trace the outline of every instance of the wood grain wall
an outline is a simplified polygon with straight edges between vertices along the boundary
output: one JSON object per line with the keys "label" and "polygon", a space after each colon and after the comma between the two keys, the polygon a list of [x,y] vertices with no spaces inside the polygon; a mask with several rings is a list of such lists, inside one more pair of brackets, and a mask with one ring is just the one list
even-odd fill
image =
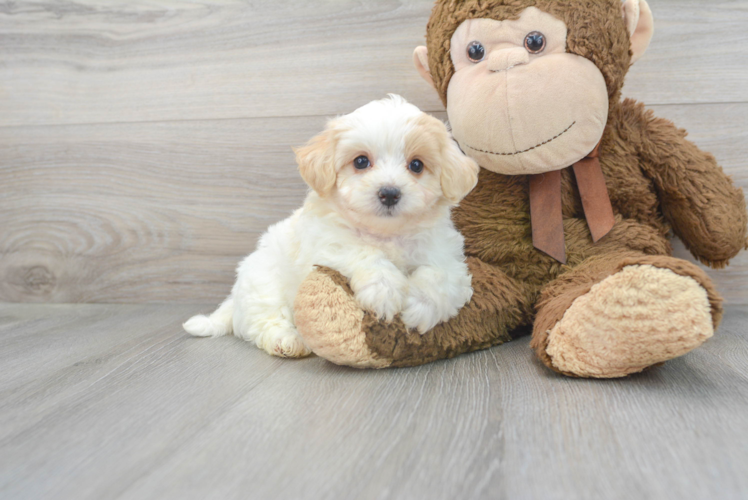
{"label": "wood grain wall", "polygon": [[[291,149],[320,130],[328,116],[349,111],[389,92],[399,93],[423,109],[444,116],[440,102],[412,68],[411,53],[423,40],[432,0],[277,0],[270,2],[143,0],[130,1],[92,0],[0,1],[0,301],[61,302],[216,302],[229,291],[236,262],[253,248],[259,233],[300,204],[306,189],[296,172]],[[658,28],[649,53],[631,70],[624,93],[649,104],[657,113],[690,130],[692,141],[713,152],[739,185],[748,186],[748,0],[650,0]],[[728,270],[711,273],[730,302],[748,304],[748,254],[742,254]]]}

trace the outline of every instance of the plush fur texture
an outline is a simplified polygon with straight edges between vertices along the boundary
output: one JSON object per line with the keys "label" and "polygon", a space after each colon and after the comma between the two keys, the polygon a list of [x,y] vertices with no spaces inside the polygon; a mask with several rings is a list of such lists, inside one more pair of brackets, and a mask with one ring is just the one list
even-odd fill
{"label": "plush fur texture", "polygon": [[[527,175],[505,175],[481,169],[478,185],[453,213],[454,223],[464,236],[475,291],[471,302],[453,319],[422,336],[400,335],[397,321],[391,325],[363,319],[360,330],[347,330],[343,336],[363,338],[377,367],[414,365],[482,348],[510,339],[512,333],[532,328],[532,346],[541,361],[551,369],[569,376],[620,377],[680,355],[707,339],[718,326],[722,313],[721,300],[708,276],[695,265],[673,257],[669,239],[674,232],[698,260],[719,269],[746,246],[746,208],[744,194],[732,184],[713,157],[686,140],[686,132],[646,110],[643,105],[630,100],[620,101],[620,92],[631,60],[630,39],[620,0],[464,0],[438,0],[429,23],[427,37],[431,78],[444,101],[454,69],[449,53],[452,34],[468,18],[517,19],[528,6],[534,6],[566,22],[568,29],[567,50],[593,62],[604,76],[611,105],[599,155],[617,222],[610,233],[593,244],[572,171],[562,170],[562,199],[567,261],[565,266],[532,247]],[[334,325],[335,306],[322,300],[315,312],[297,308],[297,315],[322,316],[317,324]],[[329,274],[318,276],[317,286],[327,289],[338,286]],[[626,308],[624,297],[639,296],[649,304]],[[641,321],[631,319],[638,308],[646,309]],[[600,313],[593,322],[589,315],[593,310]],[[606,313],[603,304],[616,305]],[[349,364],[342,355],[335,362]],[[685,311],[689,302],[695,311]],[[712,324],[703,318],[707,312]]]}
{"label": "plush fur texture", "polygon": [[[274,355],[299,358],[312,352],[296,330],[292,307],[300,285],[316,264],[334,267],[349,280],[357,302],[355,310],[341,306],[340,315],[349,327],[361,322],[359,305],[375,318],[390,322],[401,312],[405,327],[423,332],[454,316],[472,295],[471,280],[463,253],[463,239],[450,220],[450,208],[467,194],[477,182],[478,165],[460,152],[443,123],[425,114],[398,96],[376,101],[329,123],[327,130],[296,151],[301,173],[312,189],[303,206],[289,218],[271,227],[258,243],[257,249],[240,264],[232,293],[212,315],[191,317],[183,327],[195,336],[221,336],[232,332]],[[389,200],[382,190],[390,190]]]}

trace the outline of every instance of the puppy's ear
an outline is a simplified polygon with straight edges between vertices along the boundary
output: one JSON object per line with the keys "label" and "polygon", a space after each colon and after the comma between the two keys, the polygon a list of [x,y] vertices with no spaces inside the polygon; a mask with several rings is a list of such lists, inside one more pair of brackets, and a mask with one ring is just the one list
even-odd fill
{"label": "puppy's ear", "polygon": [[335,162],[335,151],[338,138],[338,132],[333,121],[331,122],[325,131],[314,137],[305,145],[294,150],[301,177],[310,187],[322,197],[328,196],[335,185],[337,176],[337,170]]}
{"label": "puppy's ear", "polygon": [[440,181],[443,193],[450,202],[456,204],[471,192],[478,182],[478,175],[480,168],[474,160],[463,153],[455,141],[449,138],[445,151],[443,164],[442,164]]}

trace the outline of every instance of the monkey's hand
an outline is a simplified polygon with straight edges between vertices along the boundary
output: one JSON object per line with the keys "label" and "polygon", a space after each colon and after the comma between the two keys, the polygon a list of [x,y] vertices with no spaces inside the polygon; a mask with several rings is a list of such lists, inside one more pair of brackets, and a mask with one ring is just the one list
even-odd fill
{"label": "monkey's hand", "polygon": [[646,111],[643,105],[627,100],[624,104],[635,112],[628,115],[640,130],[638,149],[642,168],[657,186],[663,214],[677,235],[693,255],[702,262],[714,268],[723,268],[742,248],[748,248],[746,237],[748,216],[746,212],[746,203],[742,190],[736,187],[718,164],[712,155],[701,150],[685,138],[687,134],[685,130],[677,129],[670,121],[655,117],[651,111]]}

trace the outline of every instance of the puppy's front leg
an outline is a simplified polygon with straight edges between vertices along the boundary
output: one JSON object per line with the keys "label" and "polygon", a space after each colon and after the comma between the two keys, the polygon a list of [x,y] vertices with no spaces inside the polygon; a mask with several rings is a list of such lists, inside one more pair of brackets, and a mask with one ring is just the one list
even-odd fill
{"label": "puppy's front leg", "polygon": [[363,260],[352,271],[350,275],[350,284],[357,300],[362,307],[372,312],[380,319],[391,322],[396,314],[400,313],[403,308],[408,286],[408,279],[395,265],[383,256]]}
{"label": "puppy's front leg", "polygon": [[459,309],[467,303],[472,296],[471,279],[466,266],[463,262],[455,262],[439,268],[432,266],[420,266],[409,278],[409,290],[402,316],[405,325],[410,329],[416,329],[422,334],[426,332],[438,324],[447,321],[458,314]]}

